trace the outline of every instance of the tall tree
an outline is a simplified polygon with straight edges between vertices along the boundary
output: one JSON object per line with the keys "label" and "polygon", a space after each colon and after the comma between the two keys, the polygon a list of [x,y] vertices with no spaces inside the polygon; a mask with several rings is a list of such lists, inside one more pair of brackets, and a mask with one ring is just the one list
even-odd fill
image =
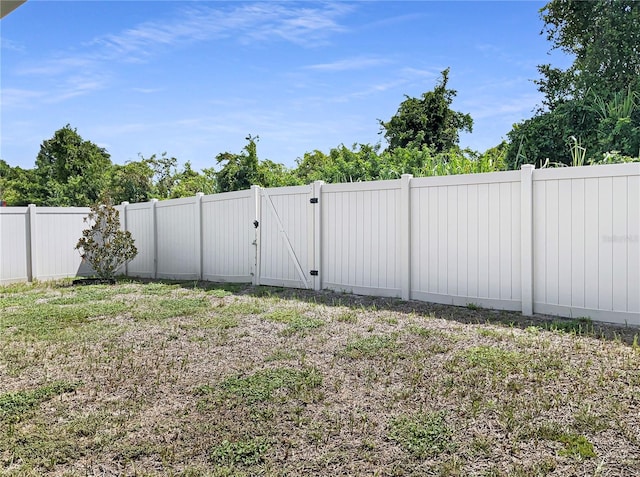
{"label": "tall tree", "polygon": [[97,202],[106,186],[108,179],[107,174],[112,164],[108,152],[90,141],[86,141],[78,134],[76,129],[68,124],[62,128],[56,131],[51,139],[45,140],[41,145],[36,161],[35,173],[41,188],[41,196],[34,200],[37,205],[60,206],[88,206]]}
{"label": "tall tree", "polygon": [[401,103],[397,112],[388,122],[379,121],[382,131],[389,144],[389,150],[392,151],[397,148],[421,148],[424,144],[437,152],[448,150],[458,145],[460,131],[472,132],[473,120],[469,114],[454,111],[450,108],[457,91],[447,88],[449,73],[449,67],[441,73],[441,80],[432,91],[423,93],[421,98],[408,97]]}
{"label": "tall tree", "polygon": [[252,185],[258,185],[258,172],[259,162],[257,154],[257,142],[260,137],[248,135],[246,139],[249,142],[243,147],[243,152],[239,154],[235,154],[227,152],[221,153],[216,156],[216,160],[218,164],[222,164],[222,168],[216,175],[217,192],[224,192],[248,189]]}
{"label": "tall tree", "polygon": [[123,165],[114,165],[111,170],[109,176],[108,194],[116,204],[126,201],[132,203],[144,202],[149,200],[153,195],[154,190],[153,177],[155,172],[147,160],[141,160],[139,161],[130,161]]}
{"label": "tall tree", "polygon": [[546,105],[552,108],[561,100],[584,98],[589,90],[608,101],[613,94],[626,90],[630,87],[637,90],[640,86],[640,3],[636,0],[553,0],[546,4],[541,11],[541,16],[546,25],[543,31],[551,43],[553,49],[559,49],[575,58],[573,64],[566,70],[554,68],[550,65],[540,65],[539,70],[543,78],[538,81],[541,90],[546,96]]}
{"label": "tall tree", "polygon": [[544,163],[548,159],[552,162],[568,164],[575,163],[576,144],[583,144],[585,162],[599,162],[609,151],[618,151],[627,156],[640,155],[640,12],[640,2],[628,0],[552,0],[541,9],[541,17],[545,23],[544,33],[552,44],[552,49],[559,49],[575,58],[572,65],[564,70],[548,64],[538,66],[541,77],[536,82],[544,96],[543,105],[534,117],[515,125],[508,135],[510,142],[507,158],[513,168],[524,162]]}

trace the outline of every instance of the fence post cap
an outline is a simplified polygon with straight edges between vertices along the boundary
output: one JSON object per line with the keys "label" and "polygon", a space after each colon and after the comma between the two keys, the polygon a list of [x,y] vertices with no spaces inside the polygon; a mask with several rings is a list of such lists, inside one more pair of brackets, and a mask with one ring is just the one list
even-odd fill
{"label": "fence post cap", "polygon": [[521,166],[521,170],[531,170],[535,169],[535,165],[531,164],[524,164]]}
{"label": "fence post cap", "polygon": [[198,192],[194,195],[196,195],[196,197],[200,197],[204,196],[204,193],[202,192]]}
{"label": "fence post cap", "polygon": [[28,204],[28,207],[34,208],[37,206],[34,204]]}
{"label": "fence post cap", "polygon": [[127,201],[122,201],[121,204],[122,205],[124,206],[129,205],[129,202]]}

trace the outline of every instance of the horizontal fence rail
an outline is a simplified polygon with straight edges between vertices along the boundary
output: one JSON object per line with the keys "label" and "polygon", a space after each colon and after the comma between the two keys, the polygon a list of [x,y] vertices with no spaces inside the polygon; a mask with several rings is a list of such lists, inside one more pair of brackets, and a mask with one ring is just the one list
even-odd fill
{"label": "horizontal fence rail", "polygon": [[[162,201],[119,205],[122,228],[133,234],[139,255],[121,271],[128,276],[237,282],[340,291],[459,305],[469,305],[573,317],[589,317],[596,320],[640,326],[640,163],[536,170],[528,164],[517,171],[421,178],[405,175],[397,180],[339,184],[314,183],[309,185],[268,189],[253,186],[250,190]],[[0,208],[0,283],[50,279],[89,273],[74,247],[85,225],[86,208],[48,208],[28,207]]]}

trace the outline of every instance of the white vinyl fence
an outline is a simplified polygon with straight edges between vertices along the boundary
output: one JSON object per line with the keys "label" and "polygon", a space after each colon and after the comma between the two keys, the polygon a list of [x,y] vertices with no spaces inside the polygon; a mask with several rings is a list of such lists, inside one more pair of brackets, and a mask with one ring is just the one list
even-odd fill
{"label": "white vinyl fence", "polygon": [[78,251],[74,248],[86,227],[84,220],[91,209],[76,207],[30,207],[0,207],[0,284],[38,280],[50,280],[73,276],[91,275],[91,269],[83,263]]}
{"label": "white vinyl fence", "polygon": [[[306,186],[265,189],[255,186],[245,191],[120,206],[122,227],[132,232],[139,254],[124,270],[129,276],[239,282],[316,289],[325,289],[459,305],[473,304],[485,307],[592,319],[640,326],[640,163],[537,170],[525,165],[520,171],[424,178],[403,177],[397,180],[339,184],[314,183]],[[64,270],[49,265],[73,248],[83,227],[80,219],[72,227],[69,209],[45,209],[31,207],[0,209],[0,283],[76,274],[80,256]],[[57,211],[66,224],[52,227],[46,211]]]}

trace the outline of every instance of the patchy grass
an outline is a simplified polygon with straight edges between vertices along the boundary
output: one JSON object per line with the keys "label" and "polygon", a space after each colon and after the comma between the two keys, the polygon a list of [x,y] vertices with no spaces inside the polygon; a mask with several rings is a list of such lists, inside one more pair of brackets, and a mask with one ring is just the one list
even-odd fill
{"label": "patchy grass", "polygon": [[455,307],[342,294],[229,284],[121,280],[114,286],[71,287],[68,281],[0,287],[0,476],[83,476],[87,475],[196,476],[388,475],[429,476],[494,476],[635,475],[640,465],[640,351],[637,329],[607,327],[583,318],[570,320],[529,317],[472,306]]}
{"label": "patchy grass", "polygon": [[405,451],[420,459],[432,456],[437,456],[445,452],[453,449],[452,437],[454,432],[446,425],[444,413],[438,412],[436,413],[420,413],[413,415],[402,415],[392,419],[390,423],[389,439],[398,442]]}

